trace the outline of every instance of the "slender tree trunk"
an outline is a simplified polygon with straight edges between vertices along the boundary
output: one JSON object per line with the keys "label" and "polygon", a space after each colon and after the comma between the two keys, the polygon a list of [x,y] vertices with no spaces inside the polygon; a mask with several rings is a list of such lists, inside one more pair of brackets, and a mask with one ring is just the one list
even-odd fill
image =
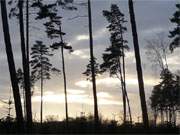
{"label": "slender tree trunk", "polygon": [[123,121],[125,124],[126,120],[126,98],[124,88],[124,83],[122,74],[121,63],[120,58],[121,60],[120,56],[118,60],[119,71],[121,84],[122,93],[123,105]]}
{"label": "slender tree trunk", "polygon": [[67,94],[66,80],[65,64],[64,57],[64,49],[62,45],[61,49],[62,60],[62,64],[63,74],[64,82],[64,86],[65,100],[65,107],[66,119],[66,123],[68,123],[68,107]]}
{"label": "slender tree trunk", "polygon": [[[68,108],[67,93],[67,88],[66,75],[65,66],[64,51],[64,46],[61,46],[61,53],[62,65],[63,77],[64,83],[64,87],[65,101],[65,107],[66,119],[66,123],[68,126]],[[64,43],[63,40],[62,34],[60,34],[60,38],[62,43]],[[60,24],[60,32],[62,32],[62,29]]]}
{"label": "slender tree trunk", "polygon": [[[41,87],[40,85],[41,89],[41,99],[40,112],[40,121],[42,127],[43,117],[43,73],[42,60],[42,53],[41,56]],[[41,50],[41,52],[42,52],[42,51]]]}
{"label": "slender tree trunk", "polygon": [[25,89],[23,87],[23,93],[24,105],[24,121],[27,121],[26,110],[26,106],[25,93]]}
{"label": "slender tree trunk", "polygon": [[[123,54],[122,59],[123,64],[122,62],[123,66],[122,67],[123,72],[122,70],[123,74],[123,81],[124,83],[123,82],[124,86],[124,90],[125,96],[127,100],[129,114],[130,122],[132,123],[131,109],[130,106],[129,99],[126,88],[126,79],[125,66],[125,56],[124,47],[124,43],[122,43],[122,47],[123,45],[122,50]],[[123,37],[123,35],[122,28],[120,29],[121,35],[122,42],[124,40]]]}
{"label": "slender tree trunk", "polygon": [[[42,126],[43,118],[43,77],[41,77],[41,100],[40,113],[40,122]],[[41,70],[41,72],[42,72],[42,71]]]}
{"label": "slender tree trunk", "polygon": [[157,121],[157,109],[155,109],[154,114],[154,124],[156,127]]}
{"label": "slender tree trunk", "polygon": [[[30,83],[29,70],[29,62],[27,60],[26,48],[24,34],[25,36],[24,29],[23,13],[23,1],[21,0],[19,0],[19,18],[20,30],[21,44],[22,60],[24,75],[25,90],[26,100],[26,111],[27,115],[26,113],[27,119],[27,125],[30,129],[30,127],[32,123],[32,117],[31,102],[31,96]],[[27,40],[28,42],[28,39]]]}
{"label": "slender tree trunk", "polygon": [[26,96],[26,107],[27,125],[29,129],[29,131],[31,131],[32,121],[32,110],[31,95],[31,85],[30,74],[29,59],[29,0],[27,0],[26,3],[26,52],[27,62],[26,60],[27,64],[27,75],[28,89],[26,93],[25,92]]}
{"label": "slender tree trunk", "polygon": [[172,111],[170,107],[169,110],[169,122],[172,123]]}
{"label": "slender tree trunk", "polygon": [[88,11],[89,27],[89,34],[90,50],[90,57],[91,61],[90,59],[91,64],[92,80],[93,91],[94,103],[94,117],[95,123],[97,126],[99,121],[98,108],[97,94],[96,91],[96,79],[95,74],[94,63],[93,48],[93,43],[92,28],[92,23],[91,8],[91,4],[90,0],[88,0]]}
{"label": "slender tree trunk", "polygon": [[1,9],[2,23],[4,35],[5,46],[7,55],[8,64],[10,75],[11,82],[12,86],[13,93],[15,106],[16,118],[18,125],[18,126],[21,130],[23,127],[23,115],[21,101],[19,90],[17,78],[16,74],[16,70],[15,66],[14,59],[10,37],[8,21],[7,12],[6,4],[6,0],[2,0],[0,1],[1,3]]}
{"label": "slender tree trunk", "polygon": [[168,123],[168,111],[167,107],[165,111],[166,115],[166,120]]}
{"label": "slender tree trunk", "polygon": [[147,110],[145,94],[144,87],[143,74],[142,72],[141,61],[139,47],[137,31],[136,26],[135,16],[134,12],[133,1],[131,0],[129,0],[129,9],[131,25],[132,29],[132,33],[134,46],[136,62],[136,66],[138,78],[139,90],[140,98],[142,113],[143,123],[145,127],[149,127],[149,123]]}
{"label": "slender tree trunk", "polygon": [[173,121],[175,127],[176,125],[176,112],[174,106],[173,108]]}
{"label": "slender tree trunk", "polygon": [[160,110],[161,116],[161,124],[165,123],[164,122],[164,118],[163,111],[162,109]]}

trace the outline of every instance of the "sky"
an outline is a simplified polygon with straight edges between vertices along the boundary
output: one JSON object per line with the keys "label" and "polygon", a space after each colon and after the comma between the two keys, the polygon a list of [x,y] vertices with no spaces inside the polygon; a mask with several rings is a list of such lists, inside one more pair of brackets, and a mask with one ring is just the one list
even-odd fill
{"label": "sky", "polygon": [[[86,70],[86,66],[89,61],[89,49],[88,26],[88,18],[84,17],[73,19],[72,18],[76,16],[87,16],[87,7],[78,6],[78,11],[70,11],[59,9],[59,13],[62,17],[62,30],[66,33],[64,40],[73,47],[74,51],[72,54],[65,52],[65,58],[67,78],[69,116],[72,117],[80,116],[81,112],[85,112],[86,116],[93,113],[93,95],[91,83],[87,81],[85,76],[82,73]],[[153,68],[151,62],[147,57],[146,52],[146,40],[150,40],[156,38],[158,33],[163,33],[168,43],[169,41],[168,34],[169,30],[172,30],[174,26],[169,20],[169,19],[175,11],[176,0],[135,0],[134,4],[137,27],[142,63],[146,96],[147,103],[152,89],[159,81],[159,76],[160,72],[157,68]],[[92,18],[93,28],[94,50],[94,55],[99,63],[102,63],[102,54],[106,48],[110,45],[109,37],[110,37],[109,33],[106,27],[108,24],[102,13],[103,10],[110,10],[111,4],[117,4],[122,12],[125,14],[125,18],[128,22],[126,23],[127,31],[124,36],[128,43],[130,50],[126,52],[126,73],[127,89],[133,116],[133,120],[137,122],[137,117],[141,115],[139,96],[133,46],[132,42],[131,29],[129,17],[128,4],[127,0],[92,0]],[[112,78],[106,73],[105,75],[97,77],[97,92],[100,115],[105,119],[116,119],[121,120],[123,112],[121,88],[120,82],[117,78]],[[63,83],[62,75],[52,75],[51,80],[46,80],[44,88],[44,120],[49,115],[54,115],[61,119],[65,118]],[[0,99],[5,101],[9,99],[11,85],[10,81],[6,55],[5,51],[1,18],[0,19],[0,95]],[[11,37],[16,65],[16,68],[21,67],[20,41],[18,20],[12,18],[9,22]],[[47,39],[42,23],[34,20],[32,14],[30,24],[30,45],[32,46],[36,40],[42,40],[45,44],[49,45],[50,43],[49,39]],[[34,93],[32,97],[33,111],[33,118],[39,120],[40,98],[40,84],[38,81],[33,89]],[[180,49],[176,49],[173,54],[168,54],[168,61],[171,72],[176,72],[180,66],[178,59],[180,55]],[[61,62],[60,51],[57,51],[51,59],[52,64],[56,67],[60,69],[62,68]],[[6,105],[0,102],[0,118],[6,116]],[[75,4],[80,2],[83,0],[75,0]]]}

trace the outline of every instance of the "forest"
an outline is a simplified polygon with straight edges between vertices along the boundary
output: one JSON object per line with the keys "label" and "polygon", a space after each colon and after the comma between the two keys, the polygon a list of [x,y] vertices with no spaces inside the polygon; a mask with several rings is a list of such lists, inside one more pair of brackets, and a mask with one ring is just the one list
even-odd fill
{"label": "forest", "polygon": [[[180,65],[179,61],[180,43],[180,5],[177,1],[173,1],[173,11],[169,9],[167,19],[162,20],[165,11],[154,9],[149,15],[158,16],[156,21],[162,23],[162,27],[148,30],[145,28],[153,24],[154,20],[148,17],[148,11],[142,11],[141,16],[137,14],[140,12],[141,1],[131,0],[114,0],[110,1],[106,0],[102,1],[88,0],[0,0],[0,41],[1,52],[0,55],[0,60],[5,58],[5,62],[0,62],[1,75],[0,80],[9,80],[9,84],[0,82],[0,133],[35,133],[51,134],[74,133],[158,133],[179,134],[180,128]],[[148,24],[141,24],[142,19],[150,22]],[[152,2],[152,0],[141,2],[147,5]],[[161,6],[165,5],[163,1],[159,1]],[[168,24],[164,29],[162,31],[163,24]],[[72,82],[76,85],[73,90]],[[103,27],[100,32],[98,27]],[[154,36],[148,37],[150,33]],[[149,20],[145,19],[146,14]],[[158,7],[154,1],[156,9]],[[7,68],[2,68],[6,64]],[[152,78],[147,80],[147,76]],[[82,90],[83,89],[88,89],[88,91]]]}

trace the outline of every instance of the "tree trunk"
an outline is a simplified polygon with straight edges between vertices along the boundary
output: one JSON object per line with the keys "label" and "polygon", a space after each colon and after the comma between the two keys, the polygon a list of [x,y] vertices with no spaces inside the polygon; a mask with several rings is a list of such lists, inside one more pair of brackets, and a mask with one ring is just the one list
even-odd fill
{"label": "tree trunk", "polygon": [[64,57],[64,49],[62,45],[61,49],[62,61],[63,77],[64,81],[64,86],[65,100],[65,106],[66,120],[67,125],[68,123],[68,107],[67,94],[66,80],[65,64]]}
{"label": "tree trunk", "polygon": [[172,111],[170,107],[169,108],[169,122],[172,123]]}
{"label": "tree trunk", "polygon": [[93,91],[94,103],[94,117],[95,123],[97,126],[99,121],[98,108],[97,94],[96,91],[96,79],[95,74],[94,63],[93,48],[93,44],[92,29],[92,23],[91,8],[91,4],[90,0],[88,0],[88,11],[89,27],[89,34],[90,50],[90,57],[91,61],[90,59],[91,64],[92,80]]}
{"label": "tree trunk", "polygon": [[[123,74],[123,79],[124,93],[127,100],[128,107],[129,113],[130,122],[132,123],[131,109],[130,107],[128,93],[127,95],[126,84],[126,79],[125,66],[125,56],[124,47],[124,43],[122,43],[122,53],[123,51],[122,61],[123,63],[122,64],[122,68],[123,72],[122,70]],[[123,36],[122,28],[120,30],[121,34],[121,38],[123,42],[124,41]]]}
{"label": "tree trunk", "polygon": [[26,60],[27,64],[27,86],[28,88],[26,94],[25,92],[26,100],[26,118],[27,122],[28,132],[30,131],[31,133],[32,121],[32,110],[31,95],[31,85],[30,74],[29,59],[29,0],[27,0],[26,3],[26,52],[27,62]]}
{"label": "tree trunk", "polygon": [[161,116],[161,124],[165,123],[164,122],[164,118],[163,111],[161,108],[160,112]]}
{"label": "tree trunk", "polygon": [[118,61],[119,71],[121,84],[122,92],[123,108],[123,121],[125,124],[126,120],[126,98],[124,88],[124,83],[122,74],[121,63],[120,59],[122,58],[119,58]]}
{"label": "tree trunk", "polygon": [[[68,126],[68,117],[69,119],[68,114],[68,107],[67,94],[67,90],[66,75],[65,66],[64,51],[64,46],[61,46],[61,53],[62,65],[63,77],[64,83],[64,87],[65,101],[65,107],[66,119],[66,123]],[[60,34],[60,38],[62,43],[64,43],[63,40],[62,34]],[[60,32],[62,32],[62,29],[60,24],[59,30],[60,28]]]}
{"label": "tree trunk", "polygon": [[6,2],[5,0],[1,0],[0,3],[1,1],[1,9],[2,23],[4,35],[5,46],[6,50],[7,57],[9,70],[13,93],[15,106],[16,118],[18,125],[19,128],[23,128],[23,115],[21,101],[19,90],[17,78],[16,74],[16,70],[15,66],[14,59],[10,37],[8,21],[7,13]]}
{"label": "tree trunk", "polygon": [[24,121],[27,121],[26,110],[26,106],[25,93],[25,89],[23,87],[23,93],[24,105]]}
{"label": "tree trunk", "polygon": [[137,31],[136,26],[135,16],[134,12],[133,1],[131,0],[129,0],[129,9],[131,25],[132,29],[132,33],[134,46],[136,62],[136,66],[138,78],[139,90],[141,105],[142,113],[143,123],[145,127],[149,127],[148,115],[147,110],[145,94],[144,88],[143,75],[142,71],[141,62],[139,47]]}
{"label": "tree trunk", "polygon": [[176,125],[176,112],[174,106],[173,108],[173,121],[175,127]]}
{"label": "tree trunk", "polygon": [[32,118],[31,101],[31,96],[30,83],[29,70],[29,62],[27,60],[26,48],[24,34],[25,36],[24,32],[24,28],[23,13],[23,1],[21,0],[19,0],[19,17],[20,31],[21,45],[22,59],[24,78],[25,89],[26,103],[26,111],[27,115],[26,113],[27,119],[27,125],[30,129],[30,127],[32,123]]}
{"label": "tree trunk", "polygon": [[165,111],[166,115],[166,120],[168,123],[168,109],[167,107]]}
{"label": "tree trunk", "polygon": [[[43,73],[42,60],[42,53],[41,55],[41,59],[40,57],[41,61],[41,85],[40,83],[41,87],[40,85],[41,89],[41,99],[40,112],[40,122],[42,127],[43,117]],[[42,51],[41,50],[41,52],[42,52]]]}
{"label": "tree trunk", "polygon": [[156,108],[154,111],[154,123],[155,127],[157,123],[157,119],[158,113]]}

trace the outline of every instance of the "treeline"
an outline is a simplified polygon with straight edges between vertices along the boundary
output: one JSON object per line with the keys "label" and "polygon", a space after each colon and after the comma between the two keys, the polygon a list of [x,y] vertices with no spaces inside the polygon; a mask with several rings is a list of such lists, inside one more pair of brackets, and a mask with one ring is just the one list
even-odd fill
{"label": "treeline", "polygon": [[[33,122],[32,117],[32,105],[31,100],[32,92],[32,88],[38,80],[40,80],[41,92],[40,121],[41,125],[43,122],[43,94],[44,80],[51,79],[51,74],[54,73],[58,76],[62,71],[64,85],[65,103],[66,125],[67,127],[69,122],[67,96],[67,88],[66,69],[64,51],[73,52],[73,47],[69,45],[64,39],[65,34],[62,27],[62,15],[59,15],[59,8],[72,11],[77,10],[83,6],[88,6],[88,17],[90,60],[87,69],[84,73],[92,83],[92,89],[94,100],[94,122],[97,127],[99,123],[98,102],[96,88],[96,76],[108,72],[111,76],[119,79],[121,86],[123,105],[123,123],[130,122],[132,125],[132,117],[129,99],[126,86],[126,69],[125,52],[129,49],[128,42],[124,37],[124,35],[127,31],[126,25],[127,21],[124,15],[116,4],[112,4],[110,10],[104,10],[102,13],[108,22],[109,24],[107,28],[110,34],[110,44],[109,46],[102,55],[103,63],[99,64],[93,52],[93,36],[92,25],[91,4],[90,0],[84,3],[72,4],[76,2],[72,0],[54,0],[50,2],[41,0],[25,0],[27,1],[19,0],[9,0],[8,2],[9,8],[7,8],[7,0],[1,0],[1,13],[3,28],[6,51],[13,94],[16,114],[16,120],[18,124],[19,130],[23,130],[24,124],[30,130]],[[177,99],[179,98],[179,78],[173,76],[168,67],[163,67],[161,75],[162,82],[158,85],[154,87],[153,93],[151,97],[151,106],[155,113],[155,119],[159,111],[164,113],[169,113],[169,123],[172,119],[172,115],[175,119],[175,111],[179,110],[179,103]],[[149,122],[146,101],[141,61],[136,23],[133,2],[132,0],[128,0],[129,12],[134,48],[136,63],[136,67],[138,78],[139,93],[142,112],[142,118],[144,127],[149,127]],[[16,70],[12,47],[15,41],[11,41],[11,37],[9,27],[9,20],[8,16],[12,18],[13,17],[18,20],[20,39],[20,43],[22,58],[22,69]],[[42,41],[37,40],[31,48],[29,40],[30,36],[29,26],[31,11],[32,9],[34,11],[32,17],[34,22],[39,22],[43,24],[47,38],[51,44],[49,47]],[[172,52],[177,47],[179,47],[180,35],[179,31],[180,25],[179,21],[180,19],[180,5],[176,4],[177,10],[170,21],[178,26],[172,31],[170,31],[170,37],[172,41],[168,46]],[[51,64],[50,57],[56,53],[55,50],[61,54],[61,58],[59,61],[62,65],[62,69],[55,67]],[[25,112],[23,117],[22,105],[20,95],[20,88],[24,89],[25,106],[24,108]],[[10,8],[10,13],[9,16],[6,10]],[[160,62],[160,58],[158,61],[160,65],[165,64]],[[170,96],[169,96],[168,92],[175,94]],[[155,51],[157,56],[159,56],[159,52]],[[163,93],[168,94],[165,97]],[[151,49],[152,53],[155,50]],[[165,98],[166,102],[163,102]]]}

